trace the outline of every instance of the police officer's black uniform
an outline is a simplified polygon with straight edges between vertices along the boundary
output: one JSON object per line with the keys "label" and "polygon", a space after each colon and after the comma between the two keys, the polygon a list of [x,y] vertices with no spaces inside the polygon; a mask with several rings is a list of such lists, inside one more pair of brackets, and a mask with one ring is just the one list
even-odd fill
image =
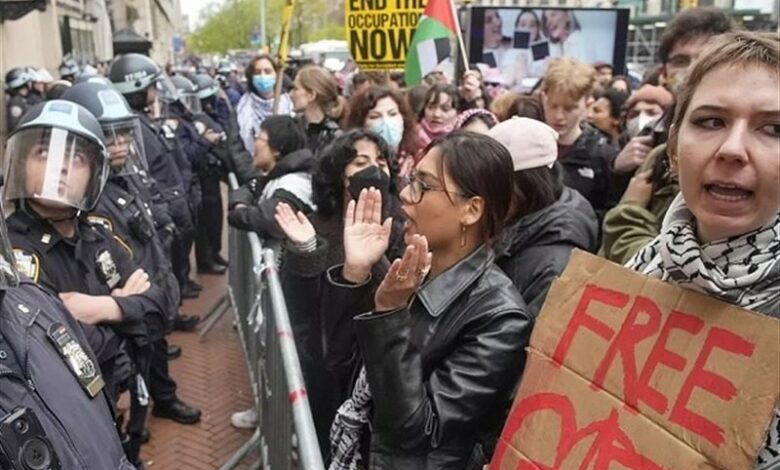
{"label": "police officer's black uniform", "polygon": [[[127,249],[105,229],[91,225],[78,215],[94,206],[103,188],[108,171],[107,157],[100,125],[88,111],[76,104],[57,100],[33,106],[10,137],[6,155],[3,193],[5,200],[13,201],[16,211],[8,217],[9,234],[19,270],[35,281],[58,293],[76,292],[92,296],[111,297],[122,319],[109,325],[85,326],[85,331],[106,378],[107,392],[113,404],[119,392],[129,390],[138,398],[132,401],[131,418],[142,425],[148,402],[145,380],[148,375],[150,345],[164,335],[164,296],[159,287],[152,285],[141,292],[125,293],[121,291],[136,268]],[[131,380],[126,382],[123,368],[113,352],[122,349],[130,356],[132,363]],[[131,439],[127,449],[130,461],[137,461],[140,436],[140,429]],[[126,341],[121,347],[111,338],[109,327]],[[56,219],[45,219],[35,208],[55,215]],[[62,234],[66,229],[69,234],[67,239]],[[99,318],[102,311],[92,311]]]}
{"label": "police officer's black uniform", "polygon": [[[97,361],[80,326],[57,298],[45,289],[23,278],[18,286],[0,292],[0,420],[20,407],[27,408],[37,417],[62,469],[86,470],[101,469],[134,470],[124,453],[114,426],[111,408],[101,387],[102,381],[101,370],[96,367]],[[78,370],[70,364],[79,365]]]}
{"label": "police officer's black uniform", "polygon": [[194,229],[192,215],[184,188],[184,181],[181,168],[186,165],[186,159],[175,144],[175,135],[162,135],[165,131],[147,115],[149,100],[149,91],[162,77],[162,71],[150,58],[139,54],[126,54],[116,58],[110,68],[109,77],[118,91],[124,95],[131,107],[137,114],[141,123],[143,140],[148,162],[149,176],[156,181],[159,193],[154,195],[155,200],[160,200],[168,205],[169,212],[177,227],[177,233],[171,249],[171,260],[181,287],[187,283],[186,273],[189,252],[184,253],[187,237],[191,237]]}
{"label": "police officer's black uniform", "polygon": [[[133,262],[129,250],[102,227],[93,225],[83,220],[78,220],[75,239],[63,239],[47,222],[25,211],[16,211],[8,219],[9,234],[17,259],[30,261],[32,268],[31,273],[38,273],[33,280],[50,288],[56,293],[77,292],[93,295],[110,295],[114,289],[121,288],[137,267]],[[134,412],[131,417],[141,423],[141,427],[131,434],[132,446],[138,446],[145,412],[141,407],[147,400],[142,396],[148,380],[151,355],[151,345],[164,339],[165,326],[164,309],[165,302],[163,291],[153,284],[145,293],[126,297],[113,297],[123,313],[123,322],[112,326],[118,335],[125,339],[124,347],[135,367],[132,380],[119,383],[112,373],[107,373],[114,396],[132,386]],[[137,457],[137,447],[131,447],[128,457],[135,461]],[[135,397],[139,386],[142,391],[139,397]],[[101,369],[110,367],[101,362]],[[137,379],[139,373],[144,383]],[[103,324],[99,329],[106,329]]]}
{"label": "police officer's black uniform", "polygon": [[[151,283],[160,287],[165,297],[166,330],[170,329],[178,311],[180,299],[178,282],[174,275],[164,247],[158,235],[153,217],[151,196],[145,187],[135,187],[147,178],[141,169],[146,163],[140,137],[137,119],[122,96],[109,83],[77,83],[63,94],[63,99],[83,105],[97,117],[110,144],[120,143],[114,150],[121,149],[116,158],[123,158],[122,163],[111,164],[111,173],[95,207],[86,218],[91,222],[104,227],[125,247],[130,251],[135,264],[149,274]],[[155,410],[176,410],[172,418],[180,422],[192,423],[199,419],[199,411],[180,402],[176,396],[176,384],[168,372],[168,345],[164,336],[155,334],[156,341],[151,344],[151,359],[149,379],[149,391],[155,403]],[[139,433],[144,425],[140,422]]]}

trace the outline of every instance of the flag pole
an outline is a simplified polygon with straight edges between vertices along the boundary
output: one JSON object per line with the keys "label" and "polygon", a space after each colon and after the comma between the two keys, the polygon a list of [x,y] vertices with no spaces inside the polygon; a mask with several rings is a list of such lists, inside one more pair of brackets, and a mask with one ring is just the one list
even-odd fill
{"label": "flag pole", "polygon": [[278,49],[278,69],[277,77],[274,89],[274,95],[272,107],[272,114],[276,115],[280,105],[283,81],[288,55],[291,25],[293,18],[293,10],[295,6],[295,0],[286,0],[282,10],[282,25],[279,48]]}
{"label": "flag pole", "polygon": [[462,31],[460,26],[459,15],[454,0],[450,0],[451,8],[454,18],[454,20],[458,42],[458,45],[461,53],[460,57],[463,61],[463,70],[466,71],[468,70],[469,64],[468,58],[464,43]]}

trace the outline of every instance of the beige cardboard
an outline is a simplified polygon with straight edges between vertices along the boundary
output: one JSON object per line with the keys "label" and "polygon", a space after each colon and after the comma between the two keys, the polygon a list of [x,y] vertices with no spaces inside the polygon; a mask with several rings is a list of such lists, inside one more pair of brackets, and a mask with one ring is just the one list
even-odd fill
{"label": "beige cardboard", "polygon": [[[738,308],[697,293],[641,275],[597,257],[575,251],[563,276],[553,284],[532,336],[527,364],[510,417],[490,468],[495,469],[535,468],[589,469],[651,468],[676,469],[750,469],[762,443],[780,393],[780,321]],[[570,431],[561,439],[562,418],[548,408],[554,404],[573,407],[565,413]],[[528,415],[518,429],[517,420],[541,401],[546,407]],[[540,465],[518,466],[525,459],[531,459]],[[604,360],[613,351],[612,362]]]}

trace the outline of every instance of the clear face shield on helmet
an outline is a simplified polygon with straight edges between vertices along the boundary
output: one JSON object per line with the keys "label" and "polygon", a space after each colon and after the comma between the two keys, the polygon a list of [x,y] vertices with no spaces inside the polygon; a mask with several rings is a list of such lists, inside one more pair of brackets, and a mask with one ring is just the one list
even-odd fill
{"label": "clear face shield on helmet", "polygon": [[28,128],[20,131],[10,137],[7,144],[3,160],[4,174],[3,201],[31,200],[43,207],[56,210],[71,208],[81,211],[88,211],[94,208],[108,175],[108,166],[104,147],[87,138],[67,130],[56,128]]}
{"label": "clear face shield on helmet", "polygon": [[170,77],[166,74],[161,74],[155,83],[158,99],[164,103],[172,103],[180,99],[179,93]]}
{"label": "clear face shield on helmet", "polygon": [[132,175],[137,174],[144,170],[148,170],[148,166],[145,153],[140,121],[136,118],[113,123],[103,123],[101,126],[105,136],[109,167],[112,175]]}
{"label": "clear face shield on helmet", "polygon": [[185,108],[193,114],[201,114],[203,111],[201,102],[196,93],[180,93],[180,99]]}

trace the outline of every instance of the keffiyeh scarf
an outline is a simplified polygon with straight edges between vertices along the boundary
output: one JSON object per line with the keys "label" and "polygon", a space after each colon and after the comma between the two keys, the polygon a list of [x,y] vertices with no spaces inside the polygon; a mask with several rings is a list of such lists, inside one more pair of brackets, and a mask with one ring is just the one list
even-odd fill
{"label": "keffiyeh scarf", "polygon": [[[664,220],[659,236],[635,255],[625,266],[649,276],[673,283],[720,299],[740,307],[778,317],[780,312],[777,306],[780,301],[780,214],[770,223],[758,229],[740,236],[704,244],[698,242],[695,231],[695,220],[680,193],[670,207]],[[780,410],[776,409],[774,418],[768,431],[765,444],[760,452],[754,468],[758,470],[780,469]]]}
{"label": "keffiyeh scarf", "polygon": [[700,244],[696,236],[695,220],[680,194],[673,202],[668,211],[658,237],[642,249],[627,263],[627,267],[647,275],[685,287],[720,299],[743,308],[761,311],[762,307],[772,304],[780,299],[780,215],[767,225],[743,235],[706,244]]}
{"label": "keffiyeh scarf", "polygon": [[[260,126],[265,119],[273,114],[273,98],[269,99],[264,99],[250,91],[244,94],[240,99],[236,107],[236,115],[241,139],[250,155],[254,155],[254,141],[255,137],[259,132]],[[279,115],[292,115],[292,104],[288,94],[281,94],[278,112]]]}
{"label": "keffiyeh scarf", "polygon": [[357,380],[353,388],[352,396],[339,407],[331,427],[330,438],[332,460],[329,466],[329,470],[358,470],[366,467],[360,451],[361,439],[364,429],[369,420],[372,398],[367,378],[365,367],[362,367]]}

